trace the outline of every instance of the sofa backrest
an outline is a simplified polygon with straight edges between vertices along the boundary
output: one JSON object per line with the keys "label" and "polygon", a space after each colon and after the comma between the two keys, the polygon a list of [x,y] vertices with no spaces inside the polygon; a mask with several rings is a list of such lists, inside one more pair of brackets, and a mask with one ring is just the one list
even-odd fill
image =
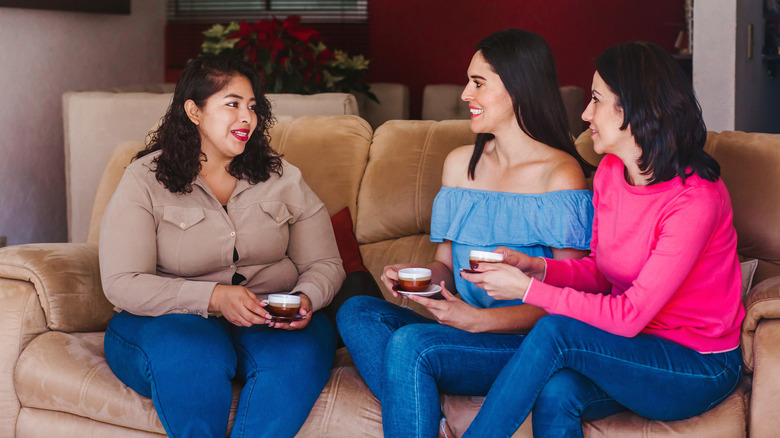
{"label": "sofa backrest", "polygon": [[721,176],[729,191],[734,212],[734,223],[738,236],[738,251],[741,257],[759,261],[752,284],[756,284],[767,278],[780,275],[780,134],[749,133],[733,131],[709,132],[705,149],[717,160],[721,167]]}
{"label": "sofa backrest", "polygon": [[[101,174],[115,146],[121,142],[133,140],[144,140],[148,132],[156,126],[170,104],[173,84],[154,84],[106,91],[70,91],[63,94],[63,111],[68,233],[70,242],[84,242],[88,234],[90,215]],[[358,106],[355,97],[347,93],[325,93],[314,95],[270,94],[266,95],[272,104],[274,115],[278,117],[298,117],[306,115],[358,115]]]}
{"label": "sofa backrest", "polygon": [[[728,189],[731,198],[734,215],[734,224],[738,237],[738,253],[742,259],[758,259],[758,264],[753,280],[754,285],[767,278],[780,275],[780,134],[749,133],[732,131],[719,132],[708,132],[705,150],[714,157],[721,167],[721,177]],[[593,151],[593,143],[590,137],[590,130],[586,130],[576,141],[576,146],[585,159],[592,164],[598,164],[601,156]]]}
{"label": "sofa backrest", "polygon": [[[372,134],[372,130],[366,121],[356,116],[306,116],[297,118],[283,118],[271,128],[271,146],[283,155],[286,160],[301,169],[305,179],[322,201],[331,215],[348,206],[355,222],[356,204],[358,191],[367,161]],[[89,223],[87,242],[98,244],[100,224],[106,206],[114,192],[127,166],[138,151],[144,148],[144,141],[123,142],[115,148],[105,167],[97,188]]]}
{"label": "sofa backrest", "polygon": [[387,121],[374,132],[367,165],[358,197],[356,233],[365,265],[377,280],[384,265],[394,263],[428,263],[433,257],[435,246],[429,239],[432,202],[440,189],[444,159],[451,150],[462,145],[473,144],[475,135],[469,130],[469,120],[449,120],[445,121]]}

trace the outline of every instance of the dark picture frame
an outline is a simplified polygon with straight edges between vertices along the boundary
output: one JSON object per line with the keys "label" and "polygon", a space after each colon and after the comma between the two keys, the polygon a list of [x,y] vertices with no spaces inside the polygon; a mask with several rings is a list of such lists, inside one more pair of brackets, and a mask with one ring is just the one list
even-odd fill
{"label": "dark picture frame", "polygon": [[127,15],[130,15],[131,9],[130,4],[132,0],[26,0],[0,0],[0,7],[32,9],[78,12]]}

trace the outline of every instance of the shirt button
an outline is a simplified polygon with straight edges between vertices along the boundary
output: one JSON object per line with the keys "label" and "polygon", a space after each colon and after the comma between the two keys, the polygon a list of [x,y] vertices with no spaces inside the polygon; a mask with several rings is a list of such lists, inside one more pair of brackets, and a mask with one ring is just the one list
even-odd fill
{"label": "shirt button", "polygon": [[236,202],[235,201],[235,198],[231,198],[229,202],[232,203]]}
{"label": "shirt button", "polygon": [[181,224],[180,222],[180,226],[183,230],[186,226],[186,224],[182,222]]}
{"label": "shirt button", "polygon": [[277,223],[281,222],[280,216],[279,218],[278,216],[274,219],[278,222]]}
{"label": "shirt button", "polygon": [[186,314],[189,313],[189,310],[185,308],[185,309],[182,310],[182,313]]}
{"label": "shirt button", "polygon": [[233,265],[228,266],[232,269],[233,269],[237,266]]}
{"label": "shirt button", "polygon": [[231,232],[230,235],[232,237],[236,235],[236,233],[235,232]]}
{"label": "shirt button", "polygon": [[196,310],[195,313],[196,315],[200,316],[202,315],[202,311],[200,310]]}

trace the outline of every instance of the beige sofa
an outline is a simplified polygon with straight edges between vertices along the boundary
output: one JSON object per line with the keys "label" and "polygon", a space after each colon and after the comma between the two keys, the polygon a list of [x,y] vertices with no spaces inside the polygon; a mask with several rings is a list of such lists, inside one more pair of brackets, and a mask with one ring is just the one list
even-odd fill
{"label": "beige sofa", "polygon": [[[139,141],[118,145],[102,176],[94,204],[87,243],[31,244],[0,248],[0,437],[158,437],[164,433],[150,400],[130,390],[113,375],[103,356],[103,332],[112,313],[111,306],[102,295],[97,254],[98,226],[104,208],[133,152],[143,145]],[[355,116],[309,116],[281,122],[272,132],[272,145],[299,168],[332,214],[346,206],[350,208],[364,263],[376,278],[385,264],[409,261],[423,263],[433,258],[434,246],[428,239],[432,201],[439,188],[443,158],[452,148],[474,141],[466,121],[389,121],[373,131],[367,122]],[[713,410],[698,417],[676,422],[649,421],[628,412],[585,424],[585,437],[745,437],[748,417],[752,437],[771,436],[780,430],[780,421],[773,411],[780,393],[780,266],[780,202],[780,136],[726,132],[709,136],[708,148],[723,165],[723,177],[732,194],[741,255],[761,260],[747,301],[748,317],[743,327],[742,345],[748,372],[735,393]],[[329,380],[298,437],[378,437],[382,435],[380,406],[363,382],[344,349],[340,349]],[[482,398],[444,395],[443,406],[454,435],[460,436],[479,408]],[[531,437],[530,422],[526,421],[514,436]],[[582,135],[577,145],[587,151],[589,147],[589,136]]]}

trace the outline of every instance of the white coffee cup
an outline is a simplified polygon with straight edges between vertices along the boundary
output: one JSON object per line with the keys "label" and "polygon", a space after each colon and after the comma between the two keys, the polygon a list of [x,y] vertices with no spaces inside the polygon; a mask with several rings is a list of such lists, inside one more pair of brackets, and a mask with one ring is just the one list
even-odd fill
{"label": "white coffee cup", "polygon": [[278,316],[290,317],[298,314],[301,303],[301,299],[299,295],[291,294],[270,294],[265,302],[267,303],[266,310],[273,315]]}
{"label": "white coffee cup", "polygon": [[471,250],[469,256],[470,269],[475,270],[478,263],[499,263],[504,261],[504,255],[500,253],[490,252],[485,251]]}
{"label": "white coffee cup", "polygon": [[401,290],[409,292],[421,292],[427,290],[431,283],[431,270],[426,268],[403,268],[398,271],[399,287],[400,285]]}

